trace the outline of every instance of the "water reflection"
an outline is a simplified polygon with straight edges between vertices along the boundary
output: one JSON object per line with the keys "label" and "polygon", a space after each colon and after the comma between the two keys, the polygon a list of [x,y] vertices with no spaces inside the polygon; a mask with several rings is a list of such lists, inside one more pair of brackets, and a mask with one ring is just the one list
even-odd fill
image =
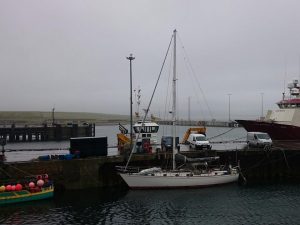
{"label": "water reflection", "polygon": [[298,224],[300,220],[300,216],[298,212],[300,204],[299,185],[278,185],[262,186],[242,187],[234,184],[224,186],[200,189],[182,190],[160,190],[130,191],[122,189],[93,189],[81,191],[73,191],[56,194],[54,199],[21,204],[12,206],[5,206],[0,208],[0,224]]}
{"label": "water reflection", "polygon": [[127,189],[88,189],[83,191],[72,191],[56,193],[53,199],[29,202],[11,205],[1,206],[0,211],[0,224],[73,224],[96,224],[95,221],[101,221],[102,214],[98,211],[102,211],[102,207],[106,208],[107,203],[114,202],[127,193]]}

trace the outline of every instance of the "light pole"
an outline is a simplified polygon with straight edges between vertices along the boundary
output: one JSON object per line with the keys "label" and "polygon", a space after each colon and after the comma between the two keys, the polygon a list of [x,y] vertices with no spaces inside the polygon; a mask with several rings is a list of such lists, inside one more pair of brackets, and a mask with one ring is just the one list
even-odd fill
{"label": "light pole", "polygon": [[263,118],[264,114],[264,93],[261,93],[261,120]]}
{"label": "light pole", "polygon": [[53,106],[52,111],[52,126],[56,125],[55,124],[55,117],[54,112],[55,114],[55,109]]}
{"label": "light pole", "polygon": [[190,108],[191,110],[190,102],[191,98],[189,95],[188,100],[188,117],[189,125],[191,125],[191,115]]}
{"label": "light pole", "polygon": [[132,103],[133,105],[132,98],[132,60],[136,59],[135,58],[134,56],[133,58],[133,54],[130,54],[130,56],[126,58],[130,61],[130,150],[132,147],[132,129],[133,125],[132,112]]}
{"label": "light pole", "polygon": [[231,110],[230,106],[231,108],[230,101],[230,96],[233,94],[228,94],[228,98],[229,102],[228,101],[229,107],[228,106],[229,110],[229,123],[231,120]]}

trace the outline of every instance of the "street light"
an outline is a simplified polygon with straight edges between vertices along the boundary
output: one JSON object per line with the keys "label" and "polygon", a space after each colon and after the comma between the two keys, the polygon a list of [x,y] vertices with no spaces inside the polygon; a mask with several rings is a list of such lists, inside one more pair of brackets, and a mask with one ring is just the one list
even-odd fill
{"label": "street light", "polygon": [[188,117],[189,125],[191,125],[191,111],[190,113],[191,107],[190,102],[191,98],[189,95],[188,100]]}
{"label": "street light", "polygon": [[132,98],[132,60],[133,60],[136,58],[132,56],[134,55],[132,54],[131,53],[129,57],[125,57],[130,61],[130,150],[132,147],[132,129],[133,125],[132,112],[132,103],[133,105]]}
{"label": "street light", "polygon": [[263,119],[264,115],[264,93],[261,93],[261,119]]}
{"label": "street light", "polygon": [[231,121],[231,117],[230,104],[230,96],[233,94],[228,94],[229,102],[229,123]]}

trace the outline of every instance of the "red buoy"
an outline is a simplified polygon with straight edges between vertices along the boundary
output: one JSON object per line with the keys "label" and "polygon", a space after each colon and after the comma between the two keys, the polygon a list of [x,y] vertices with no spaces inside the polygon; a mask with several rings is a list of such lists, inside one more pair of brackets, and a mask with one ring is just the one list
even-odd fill
{"label": "red buoy", "polygon": [[16,191],[21,191],[23,187],[22,186],[22,185],[18,183],[15,188]]}
{"label": "red buoy", "polygon": [[11,185],[7,185],[5,188],[6,191],[11,191],[12,190],[12,186]]}

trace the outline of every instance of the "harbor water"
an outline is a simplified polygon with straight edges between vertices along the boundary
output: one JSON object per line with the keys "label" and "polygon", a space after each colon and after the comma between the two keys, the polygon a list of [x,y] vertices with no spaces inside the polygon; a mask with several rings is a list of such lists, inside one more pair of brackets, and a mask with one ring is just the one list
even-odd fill
{"label": "harbor water", "polygon": [[[144,190],[135,191],[124,189],[92,189],[76,191],[57,192],[53,199],[9,205],[0,207],[0,224],[90,224],[207,224],[288,224],[300,224],[300,216],[299,212],[300,204],[300,185],[294,184],[279,184],[255,186],[240,186],[236,184],[199,189],[177,190]],[[26,149],[22,151],[14,151],[6,153],[8,161],[18,161],[29,160],[45,154],[61,154],[68,152],[69,142],[44,142],[8,144],[5,149],[17,150]],[[233,140],[245,141],[246,133],[243,128],[221,128],[209,127],[207,133],[208,138],[216,137],[210,140],[218,143],[213,144],[213,148],[221,148],[225,150],[240,148],[242,144],[234,142],[226,143]],[[116,135],[119,126],[98,126],[96,130],[96,136],[107,136],[109,146],[116,146]],[[159,136],[171,134],[170,126],[160,126]],[[178,127],[177,134],[181,138],[188,127]],[[116,148],[109,148],[108,155],[118,154]],[[37,151],[42,149],[49,149],[45,151]]]}
{"label": "harbor water", "polygon": [[215,224],[229,225],[236,224],[271,224],[276,225],[299,224],[300,219],[299,208],[300,204],[299,185],[272,185],[248,187],[240,186],[236,184],[201,189],[173,190],[134,191],[120,190],[104,190],[98,189],[79,191],[70,191],[63,193],[56,193],[54,199],[23,203],[17,205],[3,206],[0,207],[0,224],[6,225],[17,224],[27,224],[31,225],[38,224],[92,224],[138,224],[206,224],[204,225]]}

